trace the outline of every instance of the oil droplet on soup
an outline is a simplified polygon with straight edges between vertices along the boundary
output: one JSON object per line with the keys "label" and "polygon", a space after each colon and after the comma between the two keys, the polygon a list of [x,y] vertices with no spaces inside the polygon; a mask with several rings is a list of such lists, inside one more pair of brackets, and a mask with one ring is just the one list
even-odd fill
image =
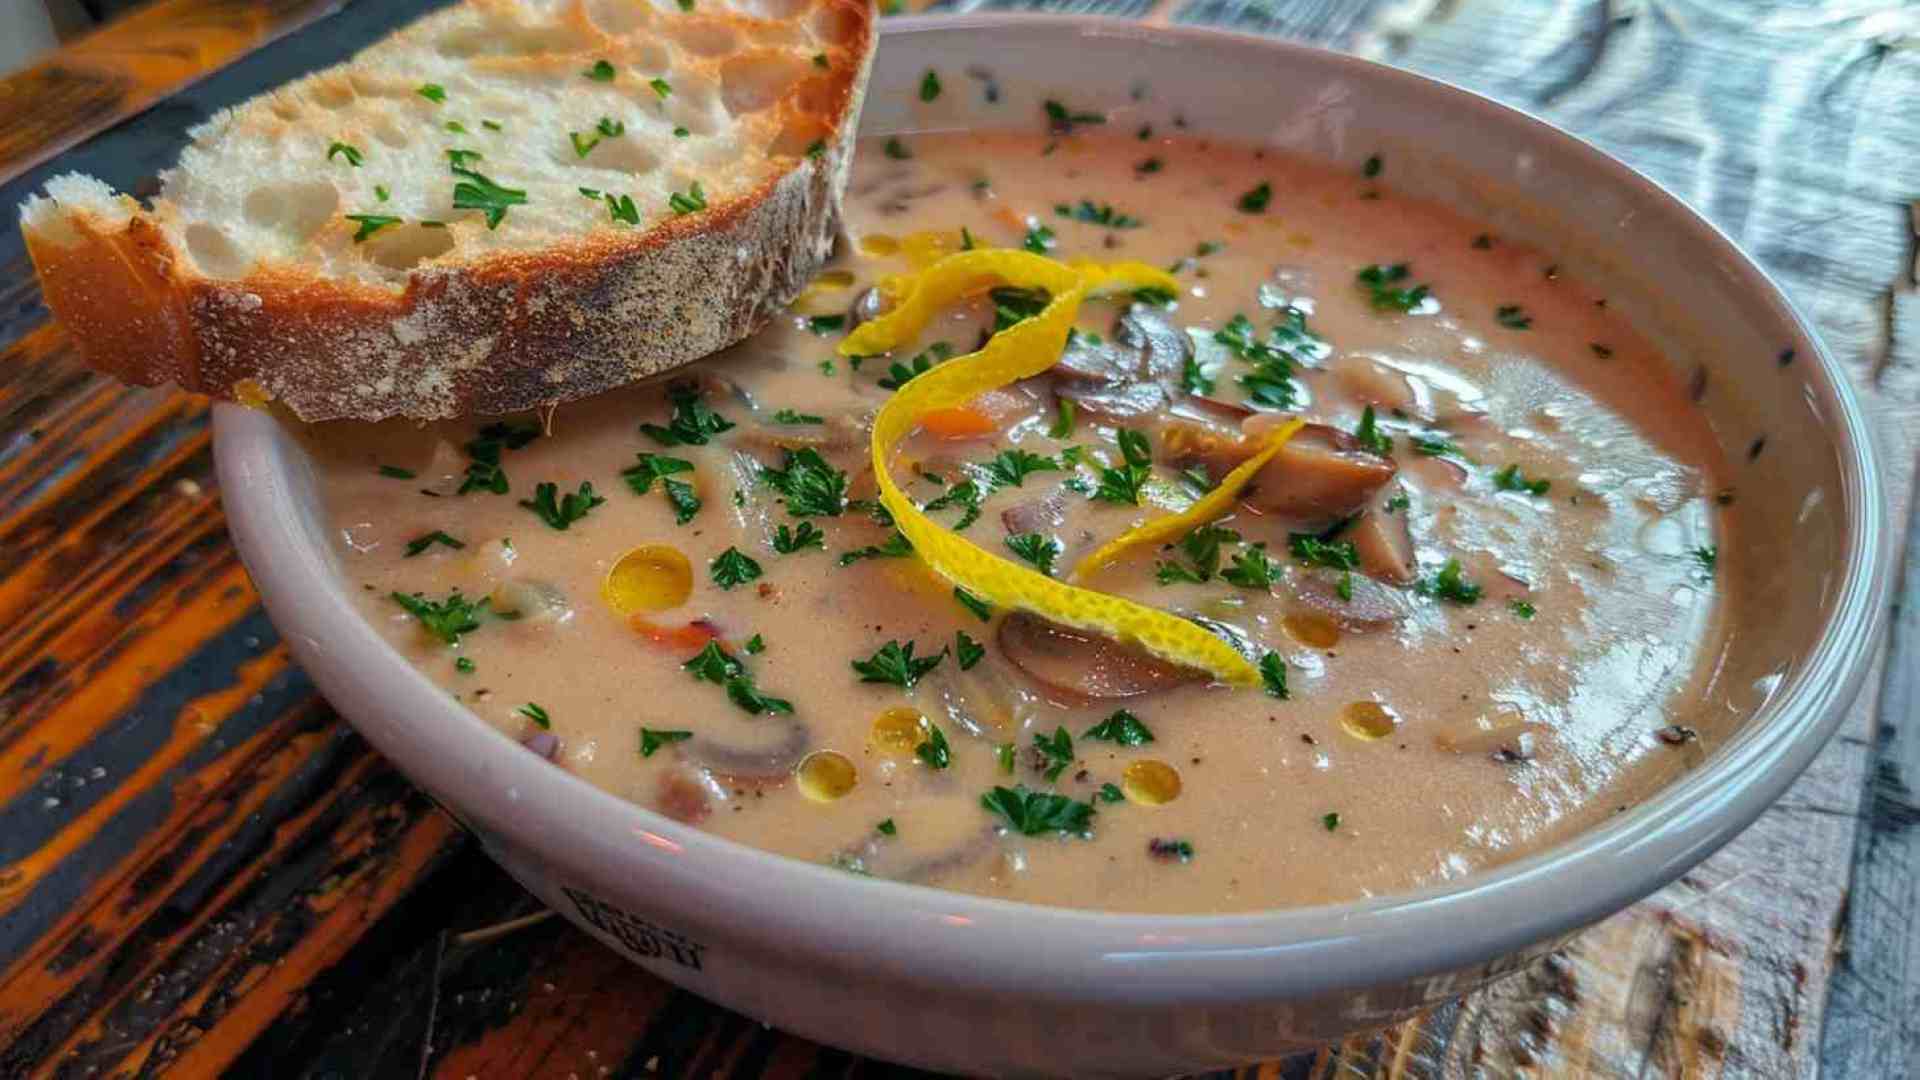
{"label": "oil droplet on soup", "polygon": [[884,753],[909,757],[927,737],[928,723],[921,713],[909,707],[897,706],[883,710],[874,721],[870,734],[870,741],[874,748]]}
{"label": "oil droplet on soup", "polygon": [[1129,801],[1146,806],[1158,806],[1171,802],[1179,796],[1182,790],[1181,775],[1173,766],[1157,759],[1145,759],[1129,764],[1122,775],[1122,791]]}
{"label": "oil droplet on soup", "polygon": [[1397,726],[1397,718],[1390,709],[1374,701],[1357,701],[1347,705],[1341,710],[1340,721],[1342,729],[1348,734],[1363,741],[1375,741],[1393,734]]}
{"label": "oil droplet on soup", "polygon": [[809,754],[797,764],[796,773],[799,789],[803,795],[816,802],[825,803],[832,802],[847,795],[858,784],[858,772],[853,762],[844,755],[832,750],[820,750]]}
{"label": "oil droplet on soup", "polygon": [[693,582],[692,568],[688,558],[678,549],[669,545],[649,544],[633,548],[620,558],[608,572],[602,587],[603,598],[610,608],[623,615],[657,612],[677,607],[685,603],[691,594]]}
{"label": "oil droplet on soup", "polygon": [[1304,645],[1318,649],[1328,649],[1338,644],[1341,635],[1338,625],[1328,616],[1314,612],[1297,612],[1286,615],[1281,622],[1287,634]]}

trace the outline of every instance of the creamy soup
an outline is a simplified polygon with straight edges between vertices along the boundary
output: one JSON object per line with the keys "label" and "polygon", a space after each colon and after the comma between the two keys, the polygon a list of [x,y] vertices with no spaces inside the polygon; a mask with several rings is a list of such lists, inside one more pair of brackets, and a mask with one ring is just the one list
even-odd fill
{"label": "creamy soup", "polygon": [[[1451,879],[1550,845],[1645,796],[1676,769],[1680,745],[1723,734],[1691,714],[1739,599],[1715,588],[1718,444],[1661,357],[1594,292],[1555,267],[1553,253],[1511,242],[1444,208],[1395,194],[1391,160],[1354,171],[1203,140],[931,134],[863,146],[849,191],[842,254],[786,317],[742,345],[667,379],[532,416],[438,426],[329,424],[309,430],[346,574],[379,632],[482,719],[590,783],[724,837],[850,872],[1017,900],[1115,910],[1208,912],[1340,901]],[[876,412],[920,369],[961,361],[998,329],[1035,315],[1047,299],[1016,289],[976,290],[891,354],[851,359],[836,350],[850,329],[885,312],[910,274],[965,246],[1170,267],[1179,288],[1088,299],[1055,369],[928,418],[894,455],[891,476],[940,525],[1017,564],[1186,617],[1260,665],[1259,685],[1229,685],[1115,639],[980,603],[919,561],[876,502],[868,435]],[[1081,558],[1143,521],[1190,507],[1296,415],[1308,422],[1213,521],[1075,576]]]}

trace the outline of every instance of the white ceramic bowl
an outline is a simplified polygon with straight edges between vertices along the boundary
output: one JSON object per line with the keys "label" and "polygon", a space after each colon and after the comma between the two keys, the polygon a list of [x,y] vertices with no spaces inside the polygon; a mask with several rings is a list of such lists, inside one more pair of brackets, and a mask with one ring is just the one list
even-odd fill
{"label": "white ceramic bowl", "polygon": [[[1843,376],[1773,284],[1722,235],[1648,180],[1555,128],[1472,94],[1385,66],[1276,41],[1091,19],[988,16],[888,20],[866,108],[866,134],[969,125],[1037,129],[1046,97],[1110,111],[1115,125],[1171,125],[1353,162],[1383,150],[1396,185],[1453,202],[1507,233],[1541,237],[1583,275],[1617,282],[1619,302],[1684,365],[1706,369],[1704,408],[1729,449],[1740,497],[1724,541],[1752,568],[1792,551],[1794,571],[1746,581],[1766,619],[1746,629],[1722,676],[1748,687],[1755,707],[1737,736],[1650,801],[1559,847],[1437,888],[1335,906],[1222,916],[1114,915],[1023,905],[862,878],[742,847],[615,798],[552,766],[479,721],[411,667],[365,623],[345,591],[305,454],[269,414],[223,404],[215,414],[218,466],[233,533],[274,621],[321,690],[374,744],[475,832],[494,856],[536,895],[654,973],[721,1003],[813,1039],[921,1066],[985,1073],[1158,1074],[1250,1062],[1375,1026],[1514,970],[1572,932],[1659,888],[1724,844],[1788,787],[1836,727],[1863,679],[1886,599],[1889,531],[1866,424]],[[928,67],[942,71],[949,91],[929,108],[912,91]],[[1004,97],[989,106],[968,67],[992,70]]]}

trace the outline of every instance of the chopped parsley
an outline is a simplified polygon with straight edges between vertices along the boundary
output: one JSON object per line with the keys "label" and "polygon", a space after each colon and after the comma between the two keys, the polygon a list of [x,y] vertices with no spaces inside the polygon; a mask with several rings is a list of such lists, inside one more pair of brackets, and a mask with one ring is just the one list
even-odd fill
{"label": "chopped parsley", "polygon": [[711,561],[709,568],[712,579],[722,590],[729,590],[737,586],[761,577],[763,572],[760,564],[734,547],[730,546]]}
{"label": "chopped parsley", "polygon": [[448,148],[446,154],[450,167],[466,167],[473,161],[482,160],[483,156],[480,152],[456,148]]}
{"label": "chopped parsley", "polygon": [[1177,544],[1190,562],[1191,567],[1176,560],[1156,563],[1156,580],[1163,585],[1182,583],[1207,583],[1219,570],[1222,543],[1239,542],[1240,534],[1230,529],[1212,524],[1204,524],[1187,533]]}
{"label": "chopped parsley", "polygon": [[1055,232],[1050,227],[1036,223],[1028,228],[1021,245],[1028,251],[1044,255],[1056,246]]}
{"label": "chopped parsley", "polygon": [[1403,491],[1392,496],[1384,503],[1383,508],[1386,513],[1391,513],[1408,510],[1411,504],[1410,497]]}
{"label": "chopped parsley", "polygon": [[1464,458],[1464,454],[1457,445],[1443,436],[1435,435],[1409,435],[1409,442],[1416,453],[1425,456],[1448,456]]}
{"label": "chopped parsley", "polygon": [[708,205],[700,183],[696,180],[691,183],[687,193],[674,192],[670,194],[668,202],[669,208],[677,215],[685,215],[707,209]]}
{"label": "chopped parsley", "polygon": [[929,68],[925,73],[919,85],[918,97],[923,102],[933,102],[939,97],[942,91],[942,84],[936,72]]}
{"label": "chopped parsley", "polygon": [[482,211],[489,229],[494,229],[505,217],[508,207],[527,203],[527,195],[524,190],[508,188],[475,171],[456,165],[451,170],[461,179],[455,183],[452,204],[455,209],[476,209]]}
{"label": "chopped parsley", "polygon": [[428,83],[422,85],[415,90],[418,95],[437,104],[445,103],[446,95],[444,88],[437,84]]}
{"label": "chopped parsley", "polygon": [[526,717],[542,729],[551,729],[550,716],[545,708],[537,704],[529,702],[522,705],[515,709],[517,713]]}
{"label": "chopped parsley", "polygon": [[1289,697],[1287,682],[1287,670],[1284,662],[1277,652],[1268,651],[1262,657],[1258,665],[1266,693],[1275,698],[1284,700]]}
{"label": "chopped parsley", "polygon": [[689,137],[691,133],[689,129],[683,126],[676,126],[673,130],[673,136],[677,138],[685,138]]}
{"label": "chopped parsley", "polygon": [[404,557],[410,558],[420,555],[435,544],[439,544],[455,550],[463,549],[466,545],[461,541],[440,530],[435,530],[406,542]]}
{"label": "chopped parsley", "polygon": [[676,474],[693,472],[694,466],[690,461],[665,455],[642,452],[637,455],[639,463],[622,471],[621,476],[636,495],[648,494],[656,480],[660,481],[666,499],[676,509],[676,524],[687,524],[703,505],[691,483],[670,478]]}
{"label": "chopped parsley", "polygon": [[789,425],[820,425],[825,423],[825,418],[818,415],[801,413],[789,408],[782,408],[775,411],[772,416],[773,421],[778,424]]}
{"label": "chopped parsley", "polygon": [[1074,110],[1059,101],[1048,99],[1043,104],[1043,109],[1046,115],[1050,131],[1062,135],[1071,134],[1076,127],[1083,125],[1099,125],[1107,123],[1107,117],[1104,113],[1087,110]]}
{"label": "chopped parsley", "polygon": [[1370,404],[1364,408],[1361,419],[1354,435],[1363,450],[1382,456],[1391,456],[1393,445],[1391,436],[1377,427],[1375,408]]}
{"label": "chopped parsley", "polygon": [[1482,587],[1463,578],[1461,562],[1456,558],[1450,558],[1432,579],[1423,580],[1416,585],[1416,589],[1423,594],[1462,605],[1470,605],[1477,602],[1483,591]]}
{"label": "chopped parsley", "polygon": [[339,141],[335,141],[330,144],[326,156],[326,160],[330,161],[337,155],[344,156],[350,166],[358,168],[362,166],[364,158],[362,152],[351,144]]}
{"label": "chopped parsley", "polygon": [[844,567],[865,559],[882,558],[899,558],[911,555],[913,550],[911,542],[903,534],[896,530],[882,543],[844,552],[839,556],[838,565]]}
{"label": "chopped parsley", "polygon": [[1510,464],[1495,473],[1492,478],[1496,490],[1518,492],[1536,496],[1545,495],[1550,488],[1550,481],[1545,479],[1527,479],[1517,464]]}
{"label": "chopped parsley", "polygon": [[503,450],[518,450],[542,434],[538,425],[496,422],[483,427],[475,438],[467,443],[464,448],[470,459],[463,481],[456,494],[463,495],[476,490],[488,491],[495,494],[505,494],[510,490],[508,478],[500,464]]}
{"label": "chopped parsley", "polygon": [[943,362],[953,355],[953,347],[948,343],[940,340],[913,357],[906,364],[896,360],[889,365],[888,374],[877,381],[880,387],[895,391],[919,375],[931,369],[935,364]]}
{"label": "chopped parsley", "polygon": [[457,588],[443,601],[432,601],[417,593],[409,595],[397,591],[390,593],[390,598],[405,611],[416,619],[425,630],[448,645],[458,645],[461,635],[479,629],[481,617],[487,614],[488,601],[484,598],[469,602]]}
{"label": "chopped parsley", "polygon": [[1359,270],[1356,275],[1356,283],[1368,293],[1370,303],[1374,310],[1409,313],[1422,308],[1429,297],[1430,287],[1424,284],[1405,287],[1401,284],[1410,278],[1410,263],[1370,265]]}
{"label": "chopped parsley", "polygon": [[1307,533],[1289,533],[1289,550],[1295,559],[1307,565],[1349,572],[1358,567],[1358,552],[1355,544],[1350,541],[1332,541],[1324,535]]}
{"label": "chopped parsley", "polygon": [[953,592],[954,598],[983,622],[990,621],[992,608],[988,602],[959,586],[955,586]]}
{"label": "chopped parsley", "polygon": [[691,739],[693,732],[686,730],[659,730],[647,728],[643,726],[641,732],[640,753],[643,758],[650,757],[663,746]]}
{"label": "chopped parsley", "polygon": [[1383,165],[1382,158],[1376,154],[1368,157],[1363,164],[1361,172],[1364,178],[1372,179],[1380,175]]}
{"label": "chopped parsley", "polygon": [[389,200],[390,194],[389,189],[384,185],[376,184],[373,189],[378,201],[385,202]]}
{"label": "chopped parsley", "polygon": [[476,666],[473,660],[467,657],[460,657],[455,660],[454,666],[456,671],[462,674],[471,674],[476,670]]}
{"label": "chopped parsley", "polygon": [[1128,505],[1139,505],[1145,481],[1151,476],[1152,453],[1146,434],[1130,429],[1120,429],[1116,434],[1123,461],[1119,468],[1100,467],[1098,486],[1092,495],[1094,499]]}
{"label": "chopped parsley", "polygon": [[612,82],[616,76],[616,71],[613,65],[605,59],[599,59],[588,69],[583,70],[581,74],[590,80],[602,82]]}
{"label": "chopped parsley", "polygon": [[824,157],[826,150],[826,144],[824,140],[816,139],[804,150],[804,155],[809,159],[817,161]]}
{"label": "chopped parsley", "polygon": [[944,734],[938,726],[929,722],[927,728],[927,738],[915,747],[915,754],[918,759],[935,770],[942,770],[948,768],[951,762],[950,746]]}
{"label": "chopped parsley", "polygon": [[954,652],[956,660],[961,670],[969,670],[985,657],[985,647],[975,640],[963,630],[956,632],[956,640]]}
{"label": "chopped parsley", "polygon": [[1014,743],[1009,742],[995,745],[995,752],[996,760],[1001,771],[1009,775],[1013,774],[1015,770],[1015,757],[1017,748]]}
{"label": "chopped parsley", "polygon": [[383,477],[406,480],[416,479],[417,475],[414,471],[391,465],[382,464],[377,467],[377,473]]}
{"label": "chopped parsley", "polygon": [[402,219],[396,216],[373,214],[344,214],[345,219],[358,223],[358,228],[351,239],[357,244],[365,241],[383,228],[401,224]]}
{"label": "chopped parsley", "polygon": [[757,655],[765,651],[766,645],[762,636],[756,633],[743,644],[744,651],[750,655]]}
{"label": "chopped parsley", "polygon": [[1526,330],[1531,328],[1533,322],[1532,317],[1525,312],[1523,308],[1517,305],[1502,305],[1496,308],[1495,317],[1497,322],[1503,327],[1514,330]]}
{"label": "chopped parsley", "polygon": [[1042,290],[1004,286],[991,289],[988,294],[995,308],[995,333],[1001,332],[1018,323],[1039,314],[1051,301],[1050,295]]}
{"label": "chopped parsley", "polygon": [[1073,764],[1075,757],[1071,735],[1064,726],[1059,726],[1051,736],[1036,732],[1033,737],[1035,749],[1045,763],[1043,774],[1048,781],[1055,782],[1064,770]]}
{"label": "chopped parsley", "polygon": [[1184,358],[1182,374],[1182,386],[1189,394],[1204,396],[1212,394],[1215,389],[1215,380],[1208,376],[1196,353],[1188,353]]}
{"label": "chopped parsley", "polygon": [[999,486],[1022,486],[1026,476],[1039,471],[1059,471],[1060,465],[1056,459],[1014,448],[1000,452],[983,467],[985,473]]}
{"label": "chopped parsley", "polygon": [[1220,577],[1229,583],[1243,588],[1258,589],[1270,589],[1274,583],[1276,567],[1267,554],[1264,543],[1257,543],[1242,551],[1235,553],[1232,565],[1220,571]]}
{"label": "chopped parsley", "polygon": [[982,502],[986,494],[974,480],[967,480],[953,484],[946,492],[923,505],[922,509],[929,513],[957,506],[962,508],[961,517],[950,527],[955,531],[962,531],[978,520],[982,511]]}
{"label": "chopped parsley", "polygon": [[897,832],[896,824],[892,818],[887,818],[878,823],[875,828],[879,834],[890,837],[895,836]]}
{"label": "chopped parsley", "polygon": [[1092,804],[1076,801],[1063,794],[1029,790],[1023,784],[1011,788],[996,786],[980,798],[984,809],[1000,818],[1014,831],[1027,836],[1038,836],[1051,833],[1087,837],[1091,835],[1093,818],[1096,812]]}
{"label": "chopped parsley", "polygon": [[1054,421],[1047,430],[1049,437],[1059,440],[1065,440],[1072,436],[1075,425],[1075,405],[1071,399],[1059,396],[1056,403],[1056,413]]}
{"label": "chopped parsley", "polygon": [[889,640],[868,659],[851,661],[851,667],[860,677],[860,682],[890,684],[905,690],[911,690],[919,679],[935,668],[947,655],[946,648],[931,656],[915,657],[916,643],[910,640],[903,646],[898,640]]}
{"label": "chopped parsley", "polygon": [[1164,166],[1164,162],[1159,157],[1149,157],[1136,164],[1135,171],[1142,175],[1148,175],[1160,172]]}
{"label": "chopped parsley", "polygon": [[1516,599],[1509,602],[1508,607],[1519,618],[1529,620],[1535,617],[1537,609],[1531,602],[1521,599]]}
{"label": "chopped parsley", "polygon": [[1110,803],[1121,803],[1125,797],[1121,787],[1110,782],[1105,782],[1094,795],[1093,800]]}
{"label": "chopped parsley", "polygon": [[694,678],[721,685],[734,705],[751,714],[778,713],[790,714],[794,711],[791,702],[761,693],[756,686],[752,675],[739,660],[726,652],[717,641],[709,641],[700,653],[682,665]]}
{"label": "chopped parsley", "polygon": [[1125,746],[1141,746],[1155,741],[1154,735],[1138,718],[1122,708],[1084,732],[1082,738],[1113,743]]}
{"label": "chopped parsley", "polygon": [[583,481],[576,492],[560,495],[556,484],[549,482],[537,484],[534,499],[520,501],[519,505],[532,511],[551,528],[565,532],[574,522],[584,519],[593,508],[603,504],[607,500],[595,494],[590,481]]}
{"label": "chopped parsley", "polygon": [[655,77],[649,81],[649,86],[659,99],[664,100],[671,96],[673,92],[671,85],[664,78]]}
{"label": "chopped parsley", "polygon": [[1713,579],[1717,570],[1717,545],[1707,545],[1694,548],[1689,554],[1697,566],[1701,576],[1707,579]]}
{"label": "chopped parsley", "polygon": [[446,131],[456,134],[467,134],[467,130],[462,122],[455,120],[446,121],[443,126]]}
{"label": "chopped parsley", "polygon": [[772,538],[772,544],[775,551],[780,554],[793,554],[809,548],[824,550],[825,535],[810,522],[803,521],[795,528],[791,529],[785,524],[779,525]]}
{"label": "chopped parsley", "polygon": [[1334,832],[1340,827],[1342,820],[1341,815],[1337,812],[1327,812],[1321,817],[1321,822],[1326,831],[1330,832]]}
{"label": "chopped parsley", "polygon": [[1171,306],[1177,301],[1177,294],[1172,291],[1156,287],[1149,286],[1133,290],[1130,295],[1133,301],[1151,306],[1166,308]]}
{"label": "chopped parsley", "polygon": [[785,448],[782,468],[761,467],[760,477],[784,497],[788,513],[795,517],[824,517],[839,516],[847,507],[847,474],[828,463],[815,448],[805,447],[797,450]]}
{"label": "chopped parsley", "polygon": [[711,437],[732,429],[735,425],[717,414],[705,403],[697,385],[689,381],[678,381],[668,387],[668,396],[674,410],[666,427],[643,423],[639,430],[663,446],[705,445]]}
{"label": "chopped parsley", "polygon": [[1006,536],[1005,543],[1008,549],[1045,575],[1052,576],[1053,565],[1061,550],[1060,546],[1054,538],[1040,533],[1025,533]]}
{"label": "chopped parsley", "polygon": [[811,316],[807,320],[807,328],[814,334],[823,336],[839,332],[844,328],[846,321],[846,316],[841,314]]}
{"label": "chopped parsley", "polygon": [[1257,186],[1241,195],[1237,202],[1237,207],[1242,211],[1248,213],[1264,213],[1268,208],[1272,198],[1272,189],[1269,182],[1263,180]]}
{"label": "chopped parsley", "polygon": [[630,194],[624,194],[616,197],[613,193],[607,193],[602,196],[612,221],[638,226],[641,222],[638,208]]}
{"label": "chopped parsley", "polygon": [[1171,838],[1151,838],[1148,843],[1148,853],[1152,857],[1166,861],[1176,861],[1183,864],[1191,862],[1194,855],[1193,845],[1185,839]]}
{"label": "chopped parsley", "polygon": [[483,129],[494,132],[498,132],[503,130],[503,126],[498,122],[490,119],[482,119],[481,122]]}
{"label": "chopped parsley", "polygon": [[1076,205],[1056,204],[1055,210],[1058,215],[1080,223],[1091,224],[1116,229],[1138,228],[1144,224],[1141,219],[1118,211],[1110,204],[1102,203],[1097,205],[1090,200],[1082,199]]}

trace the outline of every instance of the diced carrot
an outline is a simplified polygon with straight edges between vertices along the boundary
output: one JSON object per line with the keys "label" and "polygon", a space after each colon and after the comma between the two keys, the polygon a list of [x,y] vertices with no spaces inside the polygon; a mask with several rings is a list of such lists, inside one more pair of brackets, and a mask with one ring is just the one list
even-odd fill
{"label": "diced carrot", "polygon": [[1009,228],[1022,233],[1026,231],[1028,226],[1023,217],[1006,204],[1002,203],[995,206],[991,212],[991,216]]}
{"label": "diced carrot", "polygon": [[971,406],[959,406],[929,411],[921,416],[920,422],[923,429],[942,438],[955,439],[976,438],[992,434],[998,429],[994,419],[982,411]]}
{"label": "diced carrot", "polygon": [[677,627],[663,627],[651,622],[641,615],[634,615],[629,618],[629,626],[655,645],[676,650],[697,651],[720,636],[718,630],[710,623],[703,620],[694,621]]}

